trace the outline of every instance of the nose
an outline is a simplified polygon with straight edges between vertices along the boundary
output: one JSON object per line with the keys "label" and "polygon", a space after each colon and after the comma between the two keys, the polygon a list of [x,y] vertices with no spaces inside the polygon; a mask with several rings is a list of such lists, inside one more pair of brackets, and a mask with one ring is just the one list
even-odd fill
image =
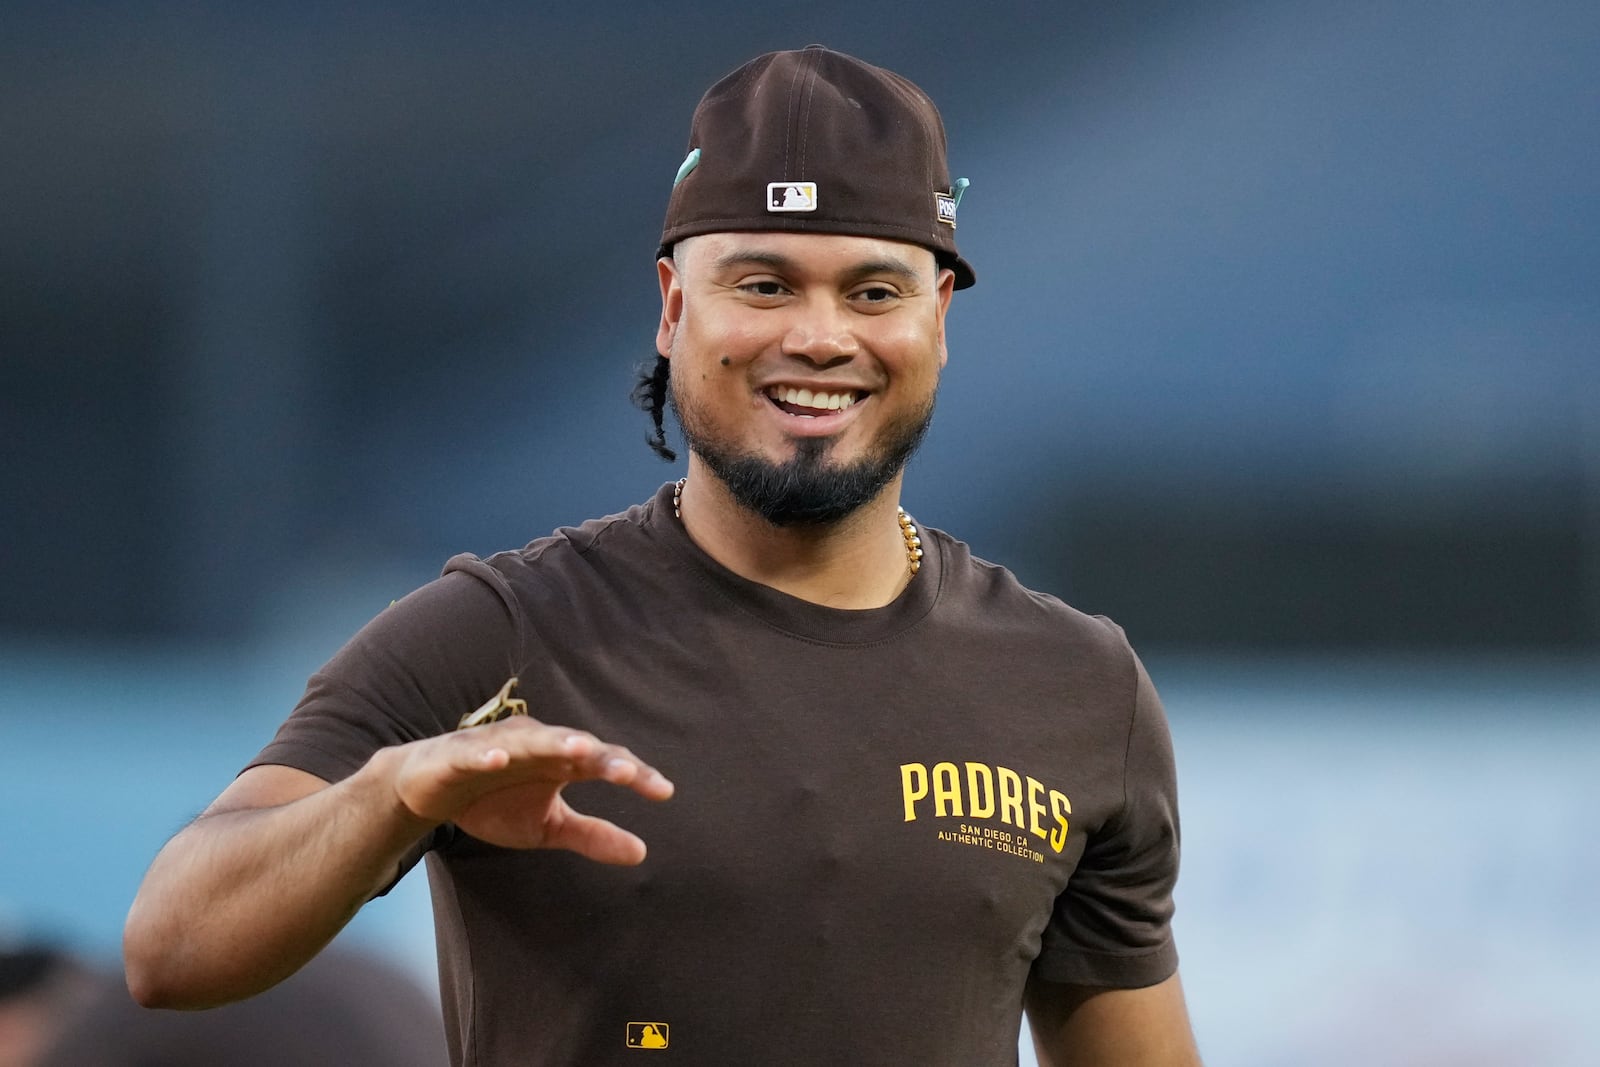
{"label": "nose", "polygon": [[826,367],[849,361],[859,353],[860,345],[849,320],[849,310],[828,299],[814,299],[806,301],[794,309],[794,315],[782,339],[781,348],[783,354],[803,359],[821,367]]}

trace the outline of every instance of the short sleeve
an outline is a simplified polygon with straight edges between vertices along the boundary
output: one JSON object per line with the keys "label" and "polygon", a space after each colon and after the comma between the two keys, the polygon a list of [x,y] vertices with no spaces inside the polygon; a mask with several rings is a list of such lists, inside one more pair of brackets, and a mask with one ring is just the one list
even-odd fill
{"label": "short sleeve", "polygon": [[1168,725],[1161,703],[1144,669],[1130,651],[1133,675],[1132,710],[1127,736],[1122,807],[1092,834],[1080,862],[1056,903],[1044,934],[1034,974],[1046,981],[1107,987],[1136,988],[1160,983],[1177,969],[1177,954],[1172,934],[1173,892],[1179,870],[1179,822],[1174,758]]}
{"label": "short sleeve", "polygon": [[[302,769],[332,784],[356,772],[377,750],[447,732],[516,674],[520,618],[514,597],[497,571],[474,556],[452,558],[441,577],[388,607],[365,626],[310,678],[304,695],[271,742],[246,766],[283,765]],[[398,865],[394,879],[378,893],[383,896],[430,849],[450,841],[455,831],[446,824],[420,840]]]}
{"label": "short sleeve", "polygon": [[304,695],[275,737],[248,766],[275,764],[294,766],[333,783],[355,772],[379,749],[444,733],[498,690],[517,669],[518,624],[514,601],[496,572],[479,560],[456,558],[441,577],[381,611],[310,678]]}

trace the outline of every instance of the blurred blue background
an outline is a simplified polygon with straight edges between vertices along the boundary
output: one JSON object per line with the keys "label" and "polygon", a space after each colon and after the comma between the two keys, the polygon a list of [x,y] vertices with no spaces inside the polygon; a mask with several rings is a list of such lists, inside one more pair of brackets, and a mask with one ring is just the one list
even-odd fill
{"label": "blurred blue background", "polygon": [[[634,365],[653,355],[655,238],[696,99],[714,79],[758,52],[821,42],[907,74],[939,102],[950,135],[952,173],[970,178],[958,238],[980,284],[957,297],[936,427],[908,476],[907,507],[1043,589],[1124,624],[1164,694],[1179,751],[1187,852],[1177,924],[1201,1047],[1213,1064],[1583,1065],[1600,1061],[1600,1023],[1592,1020],[1600,860],[1586,830],[1600,761],[1600,9],[1584,1],[991,5],[743,5],[710,0],[693,5],[370,5],[213,8],[19,4],[0,21],[0,803],[11,816],[0,874],[0,926],[114,957],[122,917],[148,859],[264,742],[316,667],[364,620],[462,551],[486,553],[637,501],[678,472],[645,447],[646,419],[626,403]],[[431,975],[433,942],[420,875],[365,912],[350,933]]]}

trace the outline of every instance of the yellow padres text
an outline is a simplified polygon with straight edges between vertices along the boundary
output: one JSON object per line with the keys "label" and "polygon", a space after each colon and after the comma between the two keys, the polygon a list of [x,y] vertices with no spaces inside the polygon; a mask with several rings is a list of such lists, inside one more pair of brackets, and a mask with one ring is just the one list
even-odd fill
{"label": "yellow padres text", "polygon": [[905,822],[918,819],[918,805],[931,799],[934,817],[992,818],[998,814],[1001,821],[1047,841],[1054,852],[1060,853],[1066,842],[1071,805],[1067,796],[1056,789],[1047,789],[1035,778],[1022,776],[1007,768],[966,761],[962,769],[952,762],[938,762],[930,769],[920,762],[900,765]]}

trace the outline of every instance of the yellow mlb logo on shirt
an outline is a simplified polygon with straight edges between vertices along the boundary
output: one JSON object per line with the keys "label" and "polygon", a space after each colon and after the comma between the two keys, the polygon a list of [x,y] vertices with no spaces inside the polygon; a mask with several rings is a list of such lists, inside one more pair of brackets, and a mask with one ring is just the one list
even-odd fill
{"label": "yellow mlb logo on shirt", "polygon": [[626,1045],[630,1048],[651,1049],[663,1049],[669,1046],[669,1026],[663,1022],[628,1022],[627,1027]]}

